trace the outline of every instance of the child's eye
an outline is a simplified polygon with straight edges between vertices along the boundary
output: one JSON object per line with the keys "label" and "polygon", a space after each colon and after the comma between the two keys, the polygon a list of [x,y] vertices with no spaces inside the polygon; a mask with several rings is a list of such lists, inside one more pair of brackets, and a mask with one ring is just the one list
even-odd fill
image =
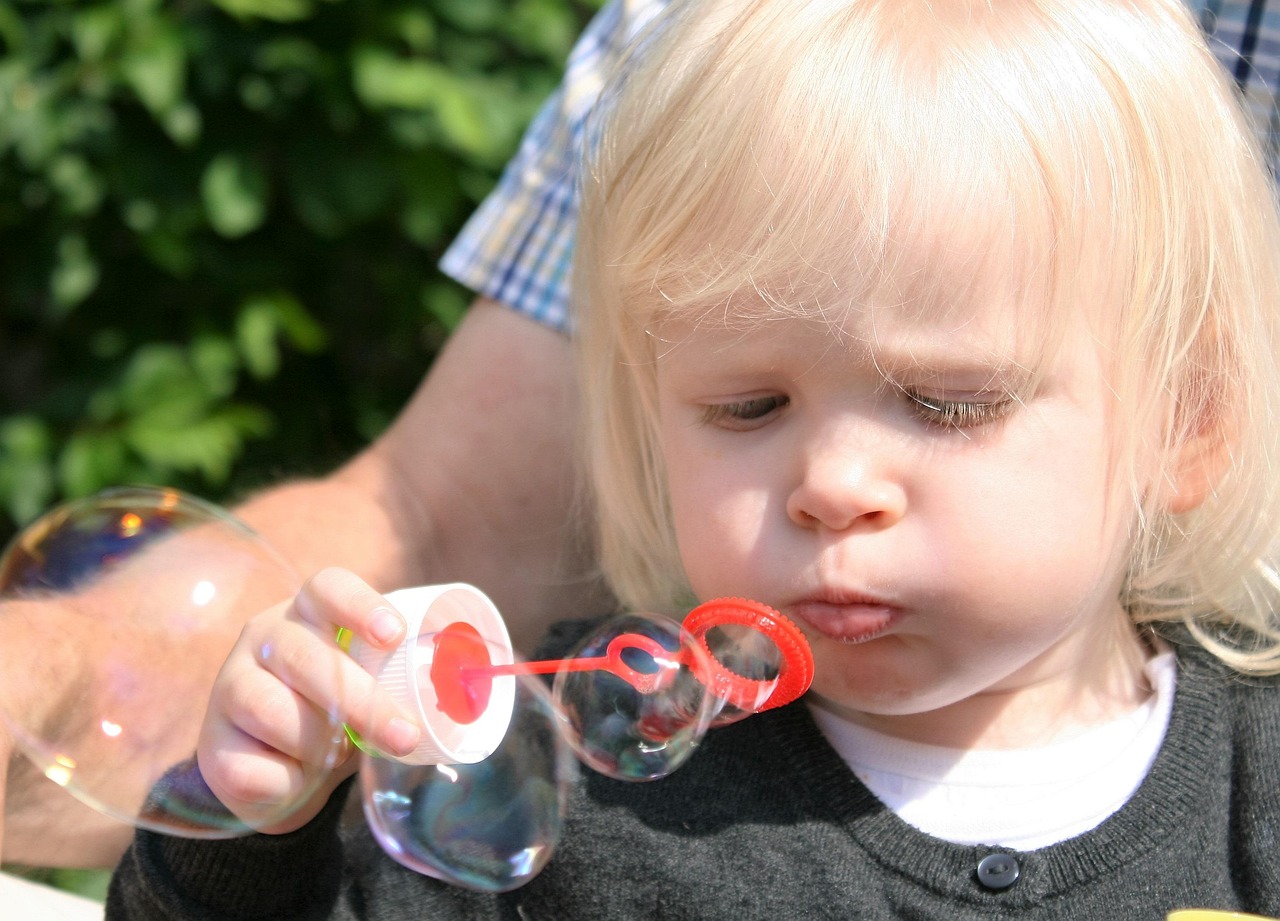
{"label": "child's eye", "polygon": [[789,403],[789,399],[784,396],[773,395],[726,403],[709,405],[703,410],[703,423],[734,430],[747,430],[763,422],[766,418]]}
{"label": "child's eye", "polygon": [[903,394],[907,397],[912,413],[929,425],[949,429],[960,429],[975,428],[1001,420],[1014,410],[1018,403],[1014,397],[1004,396],[989,400],[948,400],[922,394],[909,389],[903,389]]}

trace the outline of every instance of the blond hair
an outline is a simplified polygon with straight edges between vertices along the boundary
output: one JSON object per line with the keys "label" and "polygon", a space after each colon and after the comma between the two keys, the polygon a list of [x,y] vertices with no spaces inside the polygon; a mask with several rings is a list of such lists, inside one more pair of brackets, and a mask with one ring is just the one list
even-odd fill
{"label": "blond hair", "polygon": [[[1122,599],[1136,623],[1183,622],[1208,649],[1243,672],[1280,673],[1279,584],[1274,563],[1280,524],[1279,455],[1280,233],[1270,177],[1232,89],[1180,0],[706,0],[675,4],[640,43],[609,89],[584,178],[575,277],[587,455],[600,524],[601,564],[620,600],[638,608],[669,611],[689,600],[668,506],[655,403],[656,330],[672,316],[708,323],[762,323],[793,316],[824,318],[890,289],[904,310],[955,310],[980,296],[973,279],[1001,270],[1024,292],[1047,291],[1021,305],[1026,337],[1051,345],[1067,311],[1079,310],[1089,273],[1106,275],[1105,329],[1115,396],[1116,466],[1136,502],[1134,553]],[[1213,489],[1195,509],[1174,515],[1154,483],[1176,483],[1188,455],[1212,470]],[[947,247],[960,232],[971,246]]]}

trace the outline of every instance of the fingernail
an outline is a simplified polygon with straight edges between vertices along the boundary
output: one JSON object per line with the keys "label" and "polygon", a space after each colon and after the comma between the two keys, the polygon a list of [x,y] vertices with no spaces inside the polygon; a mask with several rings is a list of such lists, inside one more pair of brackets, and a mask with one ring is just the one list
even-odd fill
{"label": "fingernail", "polygon": [[418,727],[406,720],[399,718],[393,718],[388,724],[386,734],[392,753],[399,755],[409,754],[417,746],[420,735]]}
{"label": "fingernail", "polygon": [[370,631],[373,636],[380,644],[385,645],[397,639],[403,627],[403,621],[397,613],[387,608],[379,608],[374,611],[370,623]]}

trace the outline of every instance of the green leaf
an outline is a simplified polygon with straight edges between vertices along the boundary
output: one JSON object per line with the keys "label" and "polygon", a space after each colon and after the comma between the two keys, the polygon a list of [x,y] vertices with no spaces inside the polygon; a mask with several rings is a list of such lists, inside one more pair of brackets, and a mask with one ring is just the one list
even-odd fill
{"label": "green leaf", "polygon": [[234,393],[239,378],[240,360],[235,347],[228,338],[218,335],[202,335],[194,341],[189,350],[191,363],[196,375],[209,395],[215,399],[226,398]]}
{"label": "green leaf", "polygon": [[422,294],[422,302],[428,313],[448,331],[456,329],[466,312],[470,301],[455,285],[443,283],[433,283],[424,287]]}
{"label": "green leaf", "polygon": [[363,46],[354,54],[352,63],[356,93],[370,108],[381,110],[398,108],[433,112],[438,120],[445,141],[458,150],[486,161],[499,161],[506,156],[524,122],[511,117],[511,105],[488,79],[476,76],[458,76],[434,61],[398,57],[383,47]]}
{"label": "green leaf", "polygon": [[253,296],[242,304],[237,316],[236,336],[241,354],[250,373],[259,379],[270,379],[278,373],[281,357],[279,345],[281,338],[302,351],[312,353],[322,350],[327,344],[327,337],[323,328],[308,313],[297,299],[286,293]]}
{"label": "green leaf", "polygon": [[104,870],[59,868],[52,870],[49,883],[57,888],[75,893],[89,899],[100,902],[105,901],[112,872]]}
{"label": "green leaf", "polygon": [[291,346],[305,353],[314,354],[326,349],[328,343],[328,336],[323,326],[307,311],[299,300],[287,294],[281,294],[272,297],[276,312],[279,328]]}
{"label": "green leaf", "polygon": [[446,138],[459,149],[480,157],[497,157],[504,149],[503,136],[493,129],[498,127],[494,120],[486,115],[483,93],[474,92],[475,88],[459,81],[449,81],[443,86],[438,101],[437,110]]}
{"label": "green leaf", "polygon": [[80,57],[87,62],[97,63],[105,59],[110,48],[125,32],[125,18],[121,7],[109,4],[98,4],[74,11],[71,23],[71,36]]}
{"label": "green leaf", "polygon": [[260,409],[242,406],[229,406],[209,415],[177,427],[161,414],[147,413],[131,421],[123,432],[128,445],[150,464],[162,469],[202,473],[210,482],[220,483],[225,480],[247,437],[265,435],[270,429],[270,417]]}
{"label": "green leaf", "polygon": [[435,6],[442,16],[454,24],[470,31],[478,32],[493,28],[506,12],[503,4],[497,0],[436,0]]}
{"label": "green leaf", "polygon": [[28,32],[22,17],[9,2],[1,2],[0,7],[0,39],[7,47],[8,53],[15,56],[23,55],[27,52]]}
{"label": "green leaf", "polygon": [[118,432],[110,431],[99,431],[95,430],[73,434],[63,446],[58,457],[57,468],[59,485],[64,494],[77,496],[90,494],[110,485],[122,482],[122,472],[126,469],[125,447]]}
{"label": "green leaf", "polygon": [[236,238],[246,235],[261,226],[267,214],[268,183],[264,171],[254,162],[238,154],[224,153],[213,158],[204,171],[201,182],[201,195],[209,222],[216,232],[227,238]]}
{"label": "green leaf", "polygon": [[231,15],[243,19],[261,19],[279,22],[294,22],[306,19],[312,15],[314,4],[309,0],[214,0],[214,4]]}
{"label": "green leaf", "polygon": [[65,235],[59,242],[55,262],[50,278],[50,292],[54,302],[64,313],[83,301],[97,286],[100,276],[99,266],[92,254],[84,237],[77,233]]}
{"label": "green leaf", "polygon": [[396,35],[415,51],[421,53],[429,52],[435,45],[437,40],[437,30],[435,21],[429,11],[416,7],[398,10],[392,14],[393,30]]}
{"label": "green leaf", "polygon": [[276,336],[277,328],[276,315],[270,304],[261,302],[250,302],[240,309],[237,317],[236,338],[247,368],[252,375],[261,380],[272,378],[279,371],[280,355]]}
{"label": "green leaf", "polygon": [[142,33],[121,57],[119,63],[122,76],[151,113],[159,119],[176,106],[182,98],[185,90],[187,55],[180,33],[171,26],[158,20],[152,20],[153,27]]}
{"label": "green leaf", "polygon": [[165,131],[179,146],[190,147],[199,139],[203,125],[203,120],[199,110],[191,103],[183,101],[166,111],[161,118],[161,124]]}
{"label": "green leaf", "polygon": [[51,455],[51,436],[47,425],[36,416],[25,415],[11,417],[0,421],[0,503],[14,520],[20,523],[30,522],[47,507],[54,494]]}
{"label": "green leaf", "polygon": [[185,351],[176,345],[152,344],[139,348],[132,357],[119,386],[120,411],[126,416],[148,415],[156,419],[166,419],[176,426],[202,416],[212,401],[212,395],[188,362]]}
{"label": "green leaf", "polygon": [[48,175],[51,184],[58,193],[63,205],[69,213],[76,215],[86,215],[96,211],[105,194],[104,182],[93,170],[85,158],[75,153],[66,152],[56,156],[50,166]]}
{"label": "green leaf", "polygon": [[358,96],[371,108],[382,109],[395,107],[410,108],[431,108],[437,105],[441,95],[452,78],[448,71],[440,65],[429,60],[399,57],[384,48],[373,46],[363,46],[354,53],[352,61],[354,87]]}
{"label": "green leaf", "polygon": [[559,62],[567,56],[579,31],[580,27],[572,11],[565,5],[555,0],[518,0],[504,21],[507,33],[522,47],[537,52],[549,60]]}

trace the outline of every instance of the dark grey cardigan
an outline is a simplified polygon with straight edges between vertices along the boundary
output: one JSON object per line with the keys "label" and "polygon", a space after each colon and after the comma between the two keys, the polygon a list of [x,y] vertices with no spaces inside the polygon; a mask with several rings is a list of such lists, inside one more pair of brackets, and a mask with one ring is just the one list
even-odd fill
{"label": "dark grey cardigan", "polygon": [[867,919],[1112,919],[1161,921],[1170,909],[1189,906],[1237,909],[1280,917],[1280,685],[1234,677],[1196,650],[1180,650],[1178,686],[1167,739],[1146,781],[1121,811],[1086,835],[1040,850],[986,859],[998,849],[947,844],[903,824],[859,783],[818,731],[802,703],[714,731],[686,765],[667,779],[647,784],[622,783],[585,772],[572,797],[565,837],[548,867],[525,888],[503,895],[482,895],[453,888],[403,869],[383,855],[363,826],[339,835],[340,796],[308,827],[290,835],[219,842],[187,841],[141,832],[113,880],[107,918],[143,921],[225,919],[337,919],[565,921]]}

